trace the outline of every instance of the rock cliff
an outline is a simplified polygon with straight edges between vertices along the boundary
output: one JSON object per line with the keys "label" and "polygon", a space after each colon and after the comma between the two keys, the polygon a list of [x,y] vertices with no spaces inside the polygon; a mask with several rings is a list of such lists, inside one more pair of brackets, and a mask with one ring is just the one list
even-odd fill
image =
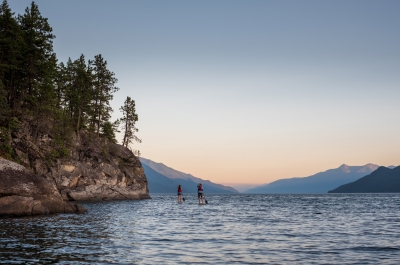
{"label": "rock cliff", "polygon": [[25,167],[0,157],[0,217],[17,216],[35,215],[53,213],[68,213],[85,212],[84,208],[74,203],[66,202],[63,200],[52,179],[49,179],[44,176],[38,176],[29,171]]}
{"label": "rock cliff", "polygon": [[46,129],[42,130],[35,128],[28,121],[21,124],[18,130],[12,134],[12,146],[17,158],[21,164],[31,169],[37,174],[53,179],[63,199],[73,201],[113,200],[120,199],[144,199],[149,198],[147,180],[140,161],[129,149],[81,130],[79,137],[74,133],[70,145],[65,150],[65,154],[60,156],[57,145],[56,136],[48,134]]}
{"label": "rock cliff", "polygon": [[113,143],[107,142],[100,143],[98,138],[96,142],[86,134],[84,134],[69,158],[58,160],[56,165],[52,166],[47,174],[55,179],[58,188],[65,199],[80,201],[81,200],[104,200],[127,199],[142,199],[149,198],[147,180],[140,162],[129,149]]}

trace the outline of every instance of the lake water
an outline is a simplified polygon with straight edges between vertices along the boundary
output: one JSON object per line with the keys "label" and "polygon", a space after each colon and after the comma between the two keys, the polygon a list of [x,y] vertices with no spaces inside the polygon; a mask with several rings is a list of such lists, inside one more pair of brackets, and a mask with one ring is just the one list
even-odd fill
{"label": "lake water", "polygon": [[10,219],[0,219],[0,264],[205,264],[400,264],[400,195],[393,194],[367,195],[208,195],[208,205],[198,205],[194,194],[185,196],[186,202],[182,204],[176,204],[176,195],[152,195],[153,199],[138,201],[119,201],[95,203],[84,203],[88,210],[88,214],[74,215],[63,214],[47,216]]}

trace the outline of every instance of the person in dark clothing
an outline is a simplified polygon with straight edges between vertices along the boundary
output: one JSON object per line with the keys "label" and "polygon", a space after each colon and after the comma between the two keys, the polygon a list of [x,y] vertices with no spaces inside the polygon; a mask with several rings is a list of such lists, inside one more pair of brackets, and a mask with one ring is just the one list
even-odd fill
{"label": "person in dark clothing", "polygon": [[201,183],[200,182],[197,186],[198,192],[198,199],[200,205],[200,203],[204,204],[204,201],[203,188]]}
{"label": "person in dark clothing", "polygon": [[178,185],[178,192],[177,190],[178,196],[178,203],[181,203],[182,201],[182,189],[181,185]]}

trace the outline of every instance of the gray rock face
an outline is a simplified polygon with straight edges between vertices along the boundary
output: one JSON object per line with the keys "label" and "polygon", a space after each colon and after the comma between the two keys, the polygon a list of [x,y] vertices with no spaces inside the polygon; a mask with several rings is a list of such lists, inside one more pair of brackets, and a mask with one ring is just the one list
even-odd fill
{"label": "gray rock face", "polygon": [[70,213],[85,212],[86,210],[81,206],[74,203],[65,202],[56,187],[54,181],[43,176],[36,175],[28,171],[25,167],[10,161],[0,158],[0,217],[17,216],[35,215],[53,213]]}
{"label": "gray rock face", "polygon": [[75,151],[70,159],[59,160],[57,166],[52,168],[50,175],[55,179],[58,188],[61,192],[65,199],[78,201],[87,200],[105,200],[128,199],[137,199],[150,198],[148,194],[147,180],[140,162],[131,151],[124,147],[113,143],[109,143],[102,145],[93,145],[85,140],[81,140],[81,144]]}
{"label": "gray rock face", "polygon": [[73,146],[69,148],[69,155],[56,159],[48,158],[48,154],[54,153],[55,147],[53,136],[43,133],[35,133],[35,138],[31,135],[32,130],[28,123],[24,123],[16,133],[14,133],[12,145],[22,164],[33,169],[37,174],[45,176],[54,180],[57,188],[64,200],[79,201],[113,200],[122,199],[142,199],[151,198],[148,194],[148,183],[141,164],[139,160],[129,149],[117,144],[111,143],[106,139],[97,137],[81,130],[80,137],[74,136],[72,143]]}

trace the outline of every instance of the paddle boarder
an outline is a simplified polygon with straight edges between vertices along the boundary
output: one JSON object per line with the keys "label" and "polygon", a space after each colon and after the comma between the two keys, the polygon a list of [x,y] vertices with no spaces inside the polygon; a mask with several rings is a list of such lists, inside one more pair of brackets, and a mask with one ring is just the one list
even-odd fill
{"label": "paddle boarder", "polygon": [[199,204],[204,204],[203,188],[201,183],[200,182],[197,186],[198,192],[198,198]]}
{"label": "paddle boarder", "polygon": [[178,185],[178,192],[177,190],[178,196],[178,203],[182,203],[182,189],[181,185]]}

